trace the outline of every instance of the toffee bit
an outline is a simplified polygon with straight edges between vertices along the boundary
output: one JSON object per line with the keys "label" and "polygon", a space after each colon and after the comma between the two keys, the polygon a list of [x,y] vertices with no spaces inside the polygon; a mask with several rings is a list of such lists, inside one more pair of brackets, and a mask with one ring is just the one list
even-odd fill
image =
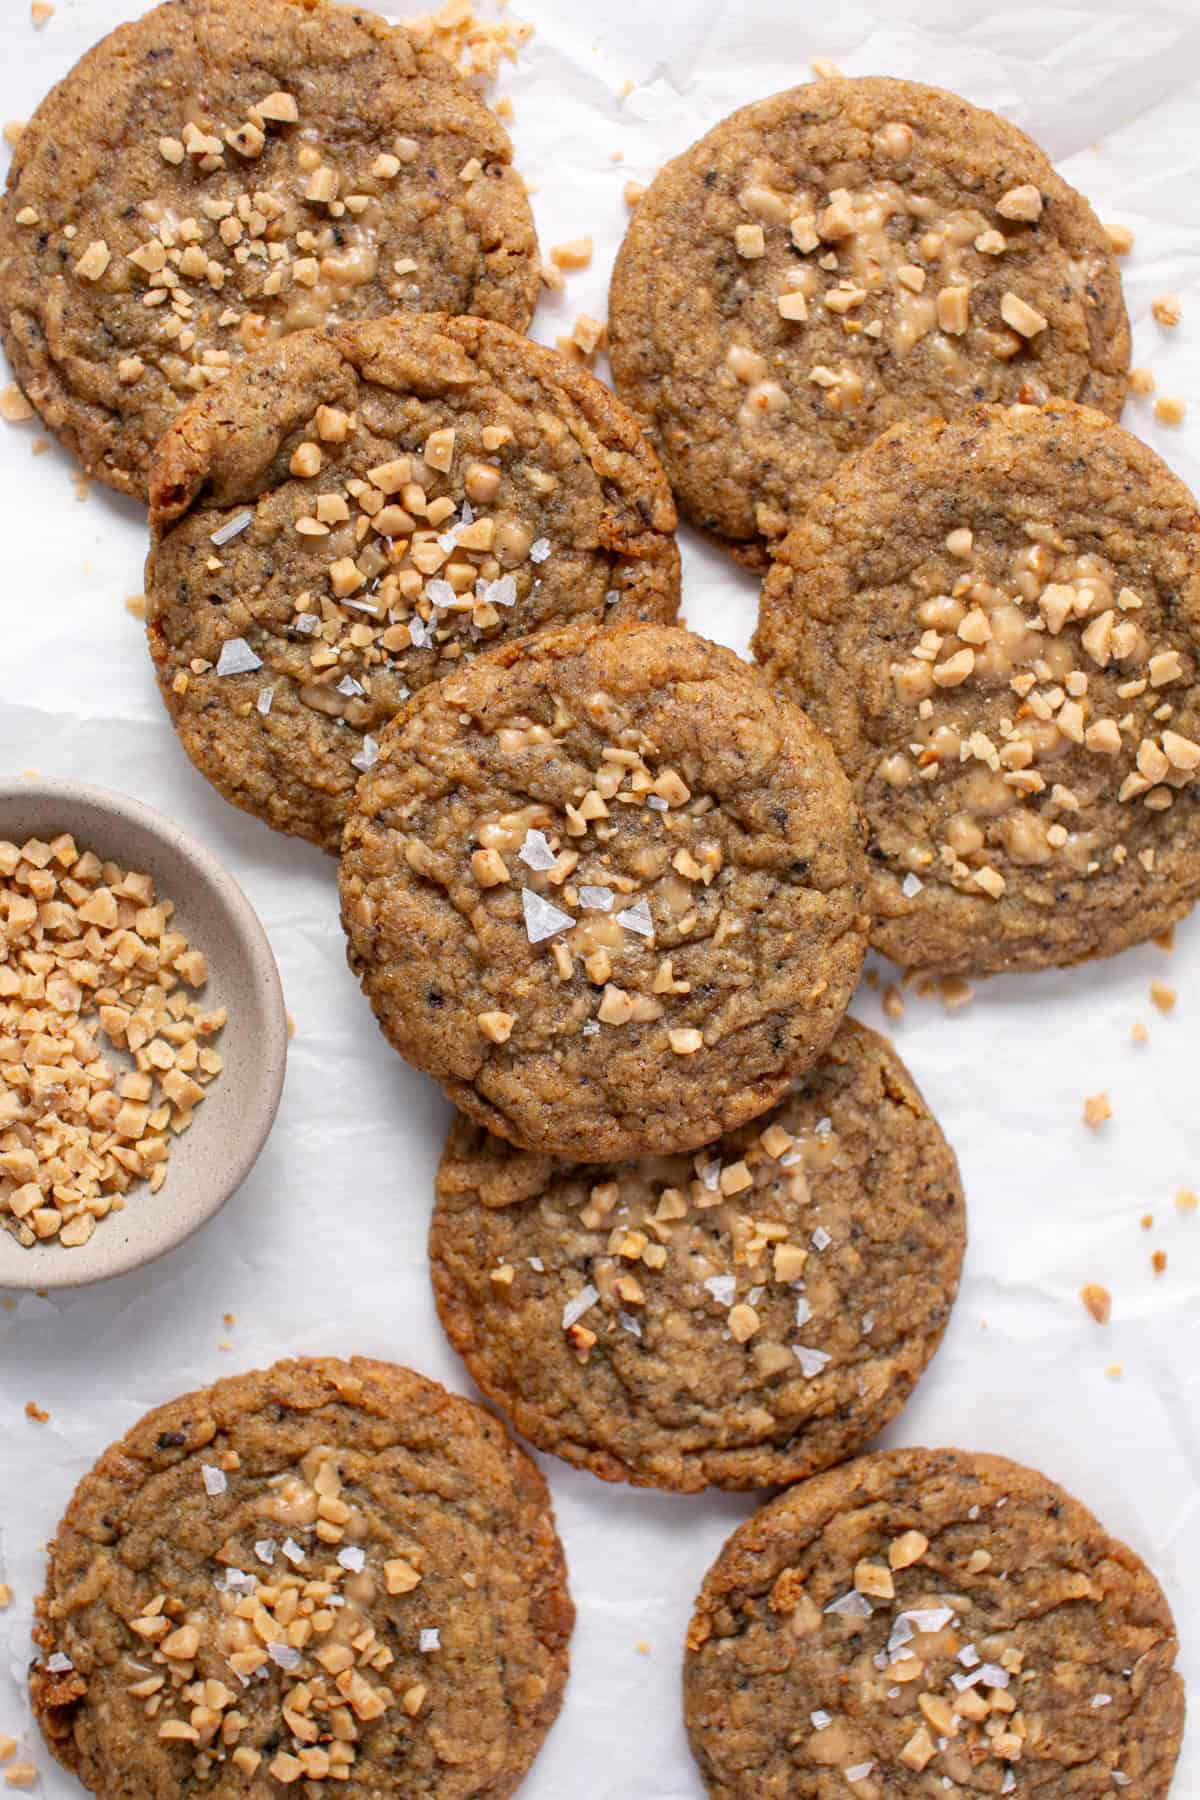
{"label": "toffee bit", "polygon": [[1080,1298],[1085,1308],[1096,1323],[1103,1325],[1107,1324],[1111,1318],[1112,1302],[1111,1295],[1108,1289],[1098,1284],[1087,1284],[1080,1291]]}
{"label": "toffee bit", "polygon": [[1112,1107],[1107,1094],[1099,1093],[1085,1099],[1082,1116],[1085,1124],[1093,1129],[1097,1129],[1112,1117]]}

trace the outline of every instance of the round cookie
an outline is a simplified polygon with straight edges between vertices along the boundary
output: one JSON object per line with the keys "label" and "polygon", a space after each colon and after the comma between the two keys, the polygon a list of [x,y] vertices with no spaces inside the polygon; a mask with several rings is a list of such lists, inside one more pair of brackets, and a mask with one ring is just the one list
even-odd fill
{"label": "round cookie", "polygon": [[898,1413],[942,1338],[958,1283],[965,1243],[964,1210],[956,1160],[902,1063],[884,1038],[846,1019],[820,1062],[771,1112],[694,1155],[619,1164],[564,1165],[512,1148],[460,1117],[452,1129],[440,1167],[429,1246],[441,1323],[480,1387],[536,1446],[607,1479],[678,1490],[761,1487],[796,1480],[852,1455]]}
{"label": "round cookie", "polygon": [[163,697],[189,756],[226,797],[269,823],[337,852],[354,783],[377,754],[377,735],[410,695],[490,644],[571,619],[672,619],[680,595],[675,506],[659,465],[627,410],[589,373],[495,322],[407,317],[302,333],[251,358],[177,420],[155,453],[151,473],[153,548],[147,570],[147,628]]}
{"label": "round cookie", "polygon": [[708,1573],[691,1623],[685,1667],[685,1722],[707,1791],[716,1800],[920,1800],[937,1795],[1029,1795],[1044,1800],[1135,1794],[1142,1800],[1165,1800],[1184,1728],[1183,1682],[1172,1666],[1179,1646],[1167,1600],[1140,1558],[1109,1536],[1086,1509],[1043,1475],[1000,1458],[957,1451],[904,1449],[866,1456],[785,1492],[737,1529]]}
{"label": "round cookie", "polygon": [[951,416],[974,403],[1069,397],[1119,415],[1131,343],[1117,270],[1105,234],[1086,201],[1057,176],[1042,151],[1010,122],[940,90],[892,79],[827,80],[793,89],[737,111],[661,172],[637,207],[614,271],[608,324],[616,388],[647,424],[684,512],[756,565],[840,462],[899,419],[930,413]]}
{"label": "round cookie", "polygon": [[861,827],[829,743],[736,656],[679,628],[637,624],[598,632],[577,625],[495,649],[416,697],[384,735],[379,761],[360,783],[347,826],[339,873],[350,958],[387,1037],[473,1119],[522,1146],[577,1161],[692,1149],[771,1106],[826,1047],[842,1017],[861,967],[866,929]]}
{"label": "round cookie", "polygon": [[0,218],[0,336],[20,383],[46,423],[93,475],[126,493],[144,498],[151,449],[180,409],[253,349],[297,328],[396,312],[476,313],[524,330],[536,304],[540,266],[531,213],[506,132],[447,60],[365,10],[308,0],[173,0],[100,41],[41,104],[16,147]]}
{"label": "round cookie", "polygon": [[322,1358],[281,1363],[181,1398],[148,1414],[80,1483],[57,1534],[37,1620],[31,1682],[34,1709],[54,1756],[96,1794],[158,1800],[199,1792],[225,1800],[333,1778],[348,1800],[385,1793],[407,1800],[501,1800],[520,1784],[561,1704],[574,1614],[545,1482],[492,1416],[410,1371],[377,1361]]}
{"label": "round cookie", "polygon": [[1187,489],[1144,444],[1095,412],[1055,401],[1045,408],[981,409],[953,422],[919,421],[896,427],[838,473],[785,543],[765,586],[755,649],[771,678],[829,732],[869,822],[873,943],[902,965],[984,972],[1060,965],[1115,952],[1164,930],[1187,912],[1200,890],[1200,817],[1196,771],[1200,763],[1200,516]]}

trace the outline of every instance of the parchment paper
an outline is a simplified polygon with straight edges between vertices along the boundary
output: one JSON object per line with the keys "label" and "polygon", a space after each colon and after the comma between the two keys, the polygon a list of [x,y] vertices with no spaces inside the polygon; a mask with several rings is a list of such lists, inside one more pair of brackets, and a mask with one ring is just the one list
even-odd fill
{"label": "parchment paper", "polygon": [[[161,712],[139,626],[121,604],[141,587],[142,513],[98,488],[80,505],[63,455],[30,456],[37,425],[0,429],[0,771],[79,776],[137,794],[198,833],[244,885],[271,935],[297,1028],[279,1124],[254,1176],[216,1222],[164,1262],[106,1287],[0,1311],[0,1547],[15,1603],[0,1619],[0,1730],[19,1733],[54,1800],[76,1791],[32,1738],[21,1678],[45,1543],[79,1475],[144,1409],[190,1387],[294,1352],[360,1352],[396,1359],[469,1393],[465,1372],[443,1342],[430,1301],[424,1250],[432,1177],[449,1109],[382,1041],[344,963],[332,862],[234,812],[192,771]],[[1169,955],[1152,945],[1088,970],[989,983],[960,1011],[913,996],[894,1034],[961,1157],[971,1217],[966,1279],[946,1344],[888,1441],[975,1446],[1039,1465],[1068,1486],[1152,1562],[1175,1604],[1186,1674],[1200,1679],[1200,1316],[1200,1220],[1175,1211],[1175,1190],[1200,1185],[1196,1073],[1200,1034],[1200,926],[1192,920]],[[543,245],[591,232],[595,262],[540,308],[535,334],[552,341],[582,310],[603,318],[608,271],[627,218],[622,183],[643,179],[733,107],[806,77],[811,56],[832,56],[848,71],[928,79],[1005,112],[1033,133],[1106,218],[1130,223],[1138,240],[1124,271],[1138,362],[1194,407],[1182,431],[1155,427],[1147,401],[1130,401],[1125,417],[1195,488],[1200,479],[1200,21],[1190,0],[994,6],[990,0],[848,0],[837,8],[768,0],[656,0],[528,0],[537,33],[499,89],[514,96],[517,160],[532,182]],[[525,1788],[530,1800],[690,1800],[701,1793],[679,1722],[679,1651],[693,1593],[725,1535],[753,1504],[740,1498],[671,1498],[610,1488],[552,1462],[548,1467],[580,1615],[566,1706]],[[31,29],[27,0],[1,0],[0,117],[19,120],[96,37],[141,10],[138,0],[62,0],[44,32]],[[756,584],[684,532],[686,616],[696,628],[743,649],[752,626]],[[1096,1327],[1076,1297],[1087,1280],[1113,1289],[1113,1324]],[[1173,335],[1151,321],[1150,300],[1164,289],[1181,295],[1185,321]],[[1191,1733],[1174,1791],[1200,1793],[1200,1733]],[[1084,1096],[1108,1091],[1115,1117],[1098,1133],[1080,1122]],[[1179,989],[1174,1015],[1159,1016],[1147,993],[1155,977]],[[862,989],[854,1011],[879,1025],[879,990]],[[23,1416],[32,1398],[53,1415],[44,1426]],[[1149,1256],[1161,1247],[1169,1268],[1155,1278]],[[1146,1046],[1130,1042],[1136,1019],[1150,1029]]]}

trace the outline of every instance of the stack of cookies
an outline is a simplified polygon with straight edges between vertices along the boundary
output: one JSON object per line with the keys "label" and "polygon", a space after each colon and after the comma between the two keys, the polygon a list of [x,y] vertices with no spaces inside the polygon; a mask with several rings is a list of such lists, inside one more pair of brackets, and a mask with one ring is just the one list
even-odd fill
{"label": "stack of cookies", "polygon": [[[429,1248],[440,1319],[481,1390],[531,1443],[603,1478],[674,1490],[791,1488],[739,1529],[704,1583],[687,1643],[686,1721],[712,1796],[1166,1795],[1183,1724],[1171,1613],[1146,1568],[1049,1480],[994,1458],[941,1450],[857,1454],[896,1416],[941,1342],[960,1279],[966,1222],[956,1158],[892,1046],[846,1016],[870,944],[905,966],[978,973],[1058,966],[1141,942],[1184,915],[1200,891],[1200,516],[1182,484],[1119,424],[1130,345],[1116,262],[1096,217],[1017,128],[944,92],[892,80],[825,80],[746,107],[665,168],[639,204],[613,276],[610,325],[615,390],[527,337],[540,275],[532,217],[501,125],[421,35],[312,0],[176,0],[101,43],[43,105],[17,148],[0,230],[3,341],[30,400],[96,476],[150,503],[147,636],[164,702],[188,756],[231,802],[337,856],[349,958],[385,1034],[458,1108],[440,1168]],[[364,1795],[501,1796],[517,1785],[561,1702],[572,1613],[545,1484],[492,1417],[389,1365],[318,1361],[239,1378],[151,1415],[83,1483],[57,1541],[32,1688],[52,1749],[98,1793],[225,1795],[340,1779]],[[764,578],[754,667],[681,627],[676,507]]]}

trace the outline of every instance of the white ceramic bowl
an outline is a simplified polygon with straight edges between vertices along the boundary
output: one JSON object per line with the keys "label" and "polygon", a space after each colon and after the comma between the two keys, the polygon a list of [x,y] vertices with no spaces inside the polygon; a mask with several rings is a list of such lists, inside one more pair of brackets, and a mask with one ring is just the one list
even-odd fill
{"label": "white ceramic bowl", "polygon": [[175,901],[174,925],[207,957],[210,973],[202,995],[205,1006],[228,1008],[228,1023],[215,1042],[225,1067],[209,1087],[189,1130],[173,1140],[166,1181],[156,1195],[143,1182],[130,1189],[123,1209],[100,1220],[88,1244],[68,1249],[51,1240],[24,1249],[7,1229],[0,1229],[0,1289],[46,1289],[74,1287],[126,1273],[179,1245],[217,1212],[245,1180],[270,1133],[281,1095],[287,1055],[287,1018],[276,964],[262,925],[240,888],[205,849],[166,818],[131,797],[72,782],[35,779],[0,782],[0,839],[17,842],[70,832],[80,847],[152,877],[158,893]]}

